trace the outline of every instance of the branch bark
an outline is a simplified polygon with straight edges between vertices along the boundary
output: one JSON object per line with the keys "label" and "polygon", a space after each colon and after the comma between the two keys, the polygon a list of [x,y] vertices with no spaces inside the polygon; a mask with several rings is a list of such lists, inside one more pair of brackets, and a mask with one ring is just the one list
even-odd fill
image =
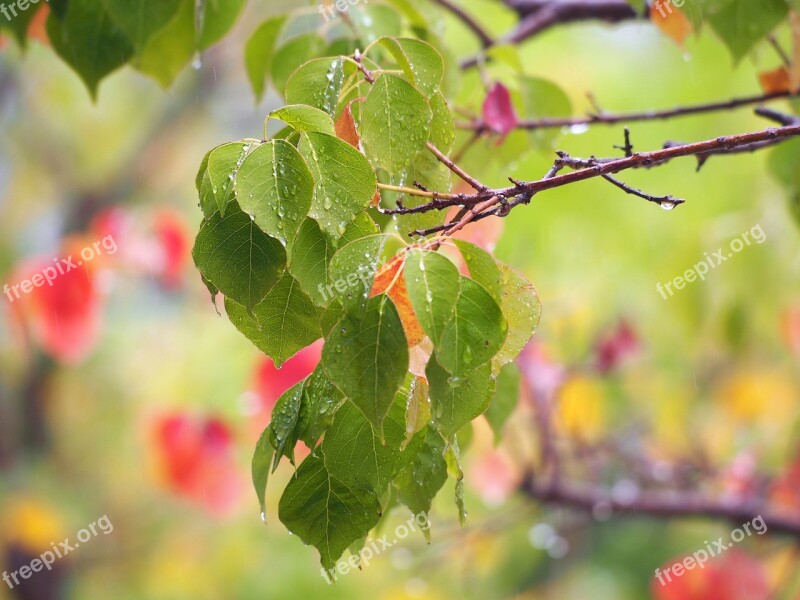
{"label": "branch bark", "polygon": [[772,511],[756,502],[740,502],[710,499],[696,492],[687,493],[673,492],[643,492],[634,500],[627,502],[614,498],[610,491],[604,489],[561,482],[538,484],[533,476],[527,479],[523,487],[523,492],[536,501],[591,512],[601,508],[615,515],[637,517],[670,518],[706,518],[726,521],[738,526],[761,516],[771,532],[785,534],[800,538],[800,519]]}
{"label": "branch bark", "polygon": [[[695,115],[718,111],[731,110],[742,107],[756,105],[775,100],[797,97],[797,93],[783,91],[773,93],[748,96],[717,102],[706,103],[660,110],[654,110],[625,113],[607,113],[591,114],[584,117],[560,117],[520,120],[516,128],[529,130],[580,126],[588,126],[598,124],[610,125],[646,121],[665,120],[678,117]],[[481,118],[470,122],[457,122],[457,127],[464,129],[471,129],[478,133],[490,131]]]}
{"label": "branch bark", "polygon": [[[483,47],[487,48],[499,44],[519,44],[556,25],[591,20],[598,20],[611,23],[640,18],[647,18],[647,15],[639,14],[624,0],[506,0],[506,4],[520,15],[521,19],[516,28],[498,41]],[[462,61],[461,68],[466,69],[473,67],[481,61],[480,55]]]}

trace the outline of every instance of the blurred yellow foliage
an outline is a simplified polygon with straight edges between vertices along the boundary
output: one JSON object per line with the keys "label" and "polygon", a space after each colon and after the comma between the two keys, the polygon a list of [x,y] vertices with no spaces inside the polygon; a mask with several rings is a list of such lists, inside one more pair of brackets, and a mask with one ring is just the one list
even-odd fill
{"label": "blurred yellow foliage", "polygon": [[2,533],[5,544],[15,544],[34,555],[49,549],[54,542],[62,541],[67,534],[62,521],[50,505],[35,499],[19,497],[10,501],[4,508],[3,512]]}
{"label": "blurred yellow foliage", "polygon": [[773,424],[786,423],[795,416],[797,400],[796,385],[787,374],[779,371],[750,369],[733,373],[721,381],[714,394],[715,401],[734,419],[742,422],[751,423],[757,420],[764,419]]}
{"label": "blurred yellow foliage", "polygon": [[568,380],[558,393],[557,422],[559,426],[566,434],[587,442],[594,442],[605,432],[606,419],[605,395],[600,381],[584,375],[577,375]]}

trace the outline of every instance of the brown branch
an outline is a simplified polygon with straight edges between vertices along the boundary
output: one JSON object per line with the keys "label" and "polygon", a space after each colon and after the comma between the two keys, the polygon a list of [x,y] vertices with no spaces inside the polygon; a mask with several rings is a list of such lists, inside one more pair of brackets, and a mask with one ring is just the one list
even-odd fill
{"label": "brown branch", "polygon": [[[556,25],[591,20],[599,20],[610,23],[614,23],[637,18],[646,18],[646,15],[640,15],[624,0],[507,0],[506,5],[515,10],[522,18],[514,30],[488,47],[500,44],[518,44]],[[465,69],[473,67],[479,63],[482,55],[463,60],[460,68]]]}
{"label": "brown branch", "polygon": [[480,41],[483,48],[488,48],[494,44],[494,40],[482,26],[470,15],[461,8],[449,0],[431,0],[447,10],[455,16],[469,29],[477,36]]}
{"label": "brown branch", "polygon": [[[609,113],[591,114],[585,117],[558,117],[522,120],[517,124],[517,128],[530,130],[592,125],[601,124],[608,125],[646,121],[665,120],[678,117],[701,114],[718,111],[731,110],[742,107],[756,105],[775,100],[796,97],[800,94],[787,91],[755,95],[716,102],[658,110],[624,113]],[[480,133],[491,131],[482,119],[476,119],[470,122],[456,122],[457,127],[464,129],[470,129]]]}
{"label": "brown branch", "polygon": [[[462,204],[473,207],[463,216],[464,224],[452,222],[431,229],[414,231],[409,235],[426,235],[442,231],[447,235],[460,229],[467,223],[496,214],[495,207],[500,204],[500,216],[504,216],[519,204],[527,204],[534,195],[542,191],[559,187],[598,177],[615,174],[629,169],[646,168],[666,163],[677,158],[692,156],[707,158],[712,155],[760,149],[800,135],[800,125],[796,122],[788,126],[729,136],[724,136],[696,143],[671,145],[662,149],[643,153],[634,153],[627,157],[602,161],[595,159],[572,159],[562,152],[548,175],[539,180],[530,182],[514,182],[513,187],[494,189],[467,196]],[[556,175],[558,168],[563,166],[584,167],[569,173]],[[677,198],[668,203],[669,208],[675,207]],[[426,212],[422,207],[417,207],[415,212]],[[427,210],[439,210],[436,206]]]}
{"label": "brown branch", "polygon": [[539,484],[530,476],[521,489],[532,499],[542,502],[589,512],[601,507],[619,516],[674,518],[704,518],[722,520],[738,525],[751,521],[761,515],[770,531],[800,537],[800,519],[768,510],[766,506],[753,502],[729,502],[708,498],[699,493],[653,492],[644,491],[633,501],[625,502],[615,498],[609,491],[601,488],[557,482],[554,486],[551,482]]}
{"label": "brown branch", "polygon": [[477,191],[482,192],[487,192],[489,188],[473,177],[468,174],[438,149],[435,145],[428,141],[426,144],[426,148],[443,164],[453,173]]}

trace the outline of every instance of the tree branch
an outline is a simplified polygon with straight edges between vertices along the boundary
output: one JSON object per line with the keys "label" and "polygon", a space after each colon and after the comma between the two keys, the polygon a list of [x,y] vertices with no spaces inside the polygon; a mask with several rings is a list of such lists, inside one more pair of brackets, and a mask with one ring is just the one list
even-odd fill
{"label": "tree branch", "polygon": [[[507,35],[486,47],[502,44],[518,44],[555,25],[590,20],[599,20],[611,23],[627,20],[648,17],[639,14],[624,0],[506,0],[506,4],[520,15],[521,19],[516,28]],[[465,69],[473,67],[481,61],[480,55],[462,61],[461,68]]]}
{"label": "tree branch", "polygon": [[727,521],[737,526],[750,521],[759,516],[763,518],[770,531],[800,537],[800,520],[783,514],[767,510],[764,505],[754,502],[737,502],[710,499],[695,492],[688,493],[666,492],[641,492],[637,498],[630,502],[624,502],[605,489],[588,486],[582,486],[561,482],[538,484],[532,475],[524,483],[522,489],[530,498],[542,502],[589,512],[601,507],[613,514],[622,516],[674,518],[707,518]]}
{"label": "tree branch", "polygon": [[[451,230],[456,232],[468,222],[479,220],[493,214],[504,216],[520,204],[527,204],[534,195],[542,191],[590,179],[614,174],[630,169],[651,167],[664,164],[674,159],[689,156],[695,156],[704,161],[711,155],[758,150],[800,135],[800,124],[796,120],[792,125],[730,136],[724,136],[696,143],[668,145],[660,150],[634,154],[618,159],[574,159],[561,152],[549,174],[540,180],[528,182],[515,181],[512,187],[493,189],[466,196],[463,205],[473,207],[461,218],[467,222],[457,227],[454,221],[431,229],[414,231],[409,235],[424,235],[444,231],[447,236]],[[570,166],[579,170],[559,175],[553,174],[562,166]],[[423,205],[430,208],[417,207],[414,212],[425,212],[429,210],[440,210],[439,206]],[[678,199],[670,198],[666,205],[659,203],[665,208],[671,208],[680,203]],[[494,210],[500,204],[500,214]]]}
{"label": "tree branch", "polygon": [[[558,117],[522,120],[517,124],[516,128],[529,130],[583,126],[588,126],[598,124],[608,125],[646,121],[665,120],[678,117],[701,114],[718,111],[731,110],[742,107],[756,105],[775,100],[796,97],[800,95],[787,91],[755,95],[716,102],[658,110],[614,114],[610,113],[591,114],[585,117]],[[472,130],[479,134],[491,131],[481,118],[468,122],[456,122],[458,128]]]}
{"label": "tree branch", "polygon": [[488,48],[494,44],[494,40],[478,22],[461,8],[449,0],[431,0],[435,3],[443,7],[455,16],[469,29],[477,36],[480,41],[483,48]]}

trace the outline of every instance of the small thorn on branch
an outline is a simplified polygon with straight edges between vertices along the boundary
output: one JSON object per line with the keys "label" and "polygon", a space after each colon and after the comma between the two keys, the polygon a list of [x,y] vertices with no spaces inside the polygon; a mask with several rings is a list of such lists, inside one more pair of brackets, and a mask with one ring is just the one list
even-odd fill
{"label": "small thorn on branch", "polygon": [[417,181],[412,181],[413,185],[418,189],[427,192],[431,191],[426,187]]}
{"label": "small thorn on branch", "polygon": [[624,146],[612,146],[616,149],[622,150],[625,154],[625,158],[630,158],[633,153],[633,147],[631,143],[630,136],[630,131],[628,127],[624,127]]}

